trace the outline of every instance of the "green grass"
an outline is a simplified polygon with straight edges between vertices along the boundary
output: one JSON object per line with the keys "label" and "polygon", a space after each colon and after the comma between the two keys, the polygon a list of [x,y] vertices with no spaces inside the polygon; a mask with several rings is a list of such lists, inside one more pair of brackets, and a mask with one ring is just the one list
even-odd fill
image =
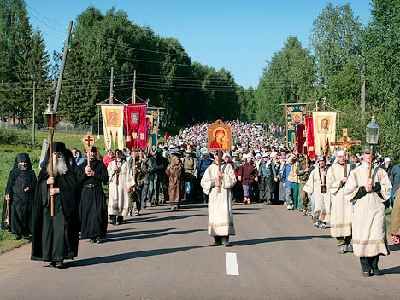
{"label": "green grass", "polygon": [[[41,151],[41,147],[43,140],[47,138],[47,132],[41,131],[37,132],[36,139],[37,143],[33,147],[30,145],[31,137],[31,132],[27,130],[6,129],[0,129],[0,213],[2,212],[3,206],[4,193],[9,173],[13,165],[17,153],[24,152],[29,153],[35,172],[38,173],[38,167]],[[58,132],[56,131],[54,138],[55,141],[63,141],[69,149],[75,147],[82,150],[84,147],[82,141],[84,134],[77,134]],[[16,241],[13,235],[7,232],[0,230],[0,253],[12,249],[21,245],[27,241]],[[96,144],[101,150],[104,146],[103,141],[99,140]]]}

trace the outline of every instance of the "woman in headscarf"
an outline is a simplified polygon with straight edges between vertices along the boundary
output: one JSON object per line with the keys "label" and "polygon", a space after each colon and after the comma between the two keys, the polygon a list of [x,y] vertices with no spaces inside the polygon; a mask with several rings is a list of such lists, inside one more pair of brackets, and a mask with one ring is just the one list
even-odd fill
{"label": "woman in headscarf", "polygon": [[5,197],[10,206],[10,214],[9,218],[10,220],[11,232],[16,235],[16,239],[20,239],[23,237],[28,237],[31,233],[31,224],[32,206],[37,180],[35,173],[32,169],[31,159],[27,153],[20,153],[16,155],[14,167],[10,172],[7,184]]}

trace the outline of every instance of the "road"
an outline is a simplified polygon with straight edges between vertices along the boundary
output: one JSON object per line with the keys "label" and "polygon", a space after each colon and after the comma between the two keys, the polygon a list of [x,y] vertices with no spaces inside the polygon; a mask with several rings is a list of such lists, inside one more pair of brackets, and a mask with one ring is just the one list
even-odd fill
{"label": "road", "polygon": [[147,210],[142,216],[129,219],[125,225],[109,227],[109,241],[99,246],[81,240],[79,257],[65,270],[46,268],[44,263],[30,261],[30,244],[0,256],[0,299],[45,299],[236,299],[376,299],[400,299],[400,255],[395,248],[390,256],[380,259],[385,276],[366,278],[361,277],[359,262],[352,254],[341,255],[336,253],[336,244],[327,231],[313,228],[309,217],[303,217],[300,213],[286,210],[281,206],[266,206],[256,204],[251,206],[235,205],[234,210],[237,235],[232,239],[233,247],[208,247],[210,240],[207,234],[207,208],[203,206],[188,206],[177,212],[171,212],[164,208]]}

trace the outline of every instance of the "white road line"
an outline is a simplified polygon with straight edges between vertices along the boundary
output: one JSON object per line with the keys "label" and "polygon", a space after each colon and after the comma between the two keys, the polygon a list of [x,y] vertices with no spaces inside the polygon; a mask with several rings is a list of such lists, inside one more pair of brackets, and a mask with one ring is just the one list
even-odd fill
{"label": "white road line", "polygon": [[227,275],[229,275],[238,276],[239,274],[237,258],[237,254],[235,253],[226,252],[226,271]]}

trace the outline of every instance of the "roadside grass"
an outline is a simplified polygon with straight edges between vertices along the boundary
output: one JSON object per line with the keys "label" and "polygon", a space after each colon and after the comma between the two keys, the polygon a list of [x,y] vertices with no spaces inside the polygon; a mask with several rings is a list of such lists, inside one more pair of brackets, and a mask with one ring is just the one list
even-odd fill
{"label": "roadside grass", "polygon": [[[0,219],[3,209],[5,189],[10,171],[14,164],[17,153],[25,152],[29,154],[36,174],[38,174],[39,168],[38,166],[41,152],[41,146],[44,139],[47,139],[47,132],[43,131],[38,131],[36,135],[36,143],[33,147],[30,143],[31,141],[31,132],[28,130],[6,129],[0,129]],[[68,148],[77,148],[83,150],[83,134],[79,134],[56,132],[54,137],[54,141],[60,141],[65,143]],[[29,241],[25,240],[21,240],[17,241],[13,235],[6,231],[0,230],[0,254],[4,252],[20,246]],[[102,140],[98,140],[96,143],[101,151],[104,145]]]}

